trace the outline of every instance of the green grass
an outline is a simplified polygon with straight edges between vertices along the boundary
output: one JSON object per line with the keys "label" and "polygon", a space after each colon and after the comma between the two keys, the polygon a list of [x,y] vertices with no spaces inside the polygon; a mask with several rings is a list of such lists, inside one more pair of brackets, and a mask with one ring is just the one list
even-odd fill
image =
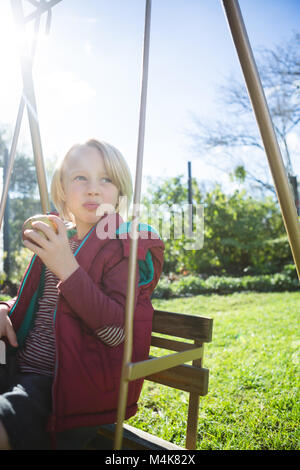
{"label": "green grass", "polygon": [[[299,348],[300,344],[299,329],[300,292],[287,292],[285,293],[243,293],[224,296],[215,295],[169,300],[153,300],[154,307],[164,310],[205,316],[214,318],[213,341],[205,346],[204,366],[210,369],[209,394],[200,398],[200,404],[197,449],[274,450],[299,450]],[[138,412],[128,423],[184,447],[188,398],[188,394],[146,381],[143,388]]]}

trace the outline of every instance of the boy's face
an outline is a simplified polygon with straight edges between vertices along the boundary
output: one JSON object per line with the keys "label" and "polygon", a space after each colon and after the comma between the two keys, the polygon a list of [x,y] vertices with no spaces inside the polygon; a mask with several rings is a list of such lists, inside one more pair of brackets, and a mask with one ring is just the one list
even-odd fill
{"label": "boy's face", "polygon": [[66,204],[71,213],[74,215],[79,239],[83,238],[88,231],[100,220],[101,215],[96,216],[96,211],[100,205],[109,204],[116,208],[118,200],[118,189],[112,182],[107,173],[101,153],[95,148],[86,146],[75,150],[69,155],[66,167],[63,173],[63,183],[66,199]]}

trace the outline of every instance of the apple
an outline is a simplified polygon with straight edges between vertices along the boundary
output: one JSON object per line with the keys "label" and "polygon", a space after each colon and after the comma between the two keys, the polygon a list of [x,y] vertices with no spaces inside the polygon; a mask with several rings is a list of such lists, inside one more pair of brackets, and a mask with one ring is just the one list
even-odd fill
{"label": "apple", "polygon": [[27,237],[24,233],[24,231],[30,229],[34,230],[39,233],[39,235],[46,239],[48,239],[43,231],[33,228],[31,223],[39,221],[46,223],[49,227],[53,229],[55,233],[58,233],[58,228],[56,223],[48,218],[48,216],[44,214],[37,214],[27,219],[24,223],[22,229],[22,239],[24,240],[29,239],[29,241],[33,242],[32,240]]}

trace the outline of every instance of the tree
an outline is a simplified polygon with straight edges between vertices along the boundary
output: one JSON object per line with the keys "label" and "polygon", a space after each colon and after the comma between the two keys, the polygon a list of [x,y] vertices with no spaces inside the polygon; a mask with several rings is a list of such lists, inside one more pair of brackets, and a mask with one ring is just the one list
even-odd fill
{"label": "tree", "polygon": [[[141,222],[146,222],[153,226],[164,238],[165,248],[164,272],[177,271],[181,268],[185,268],[182,259],[182,255],[184,248],[185,236],[177,237],[175,233],[176,220],[183,221],[184,217],[182,209],[185,205],[188,205],[188,184],[184,180],[184,175],[179,175],[175,177],[155,179],[148,177],[148,189],[142,200]],[[202,199],[202,191],[194,178],[192,178],[193,203],[200,204]],[[180,229],[184,232],[182,224]]]}
{"label": "tree", "polygon": [[[211,164],[220,166],[239,179],[241,175],[241,169],[244,169],[244,179],[267,192],[275,193],[274,187],[268,167],[267,160],[261,152],[265,153],[245,84],[230,76],[226,85],[220,88],[220,103],[226,111],[226,118],[208,124],[203,118],[194,117],[196,129],[191,135],[193,140],[193,145],[197,152]],[[287,172],[290,176],[294,176],[293,161],[296,157],[296,151],[291,146],[291,136],[300,130],[300,33],[294,33],[288,42],[271,50],[267,49],[260,51],[260,58],[257,63],[269,108]]]}
{"label": "tree", "polygon": [[[200,191],[197,181],[193,178],[194,203],[204,204],[204,244],[202,249],[194,250],[185,250],[186,238],[185,233],[179,238],[171,236],[163,239],[165,246],[165,252],[164,273],[189,271],[201,274],[222,274],[241,275],[247,273],[265,273],[278,272],[287,264],[292,262],[292,257],[279,208],[271,197],[261,200],[257,200],[247,194],[245,190],[236,191],[231,195],[225,194],[219,185],[204,193]],[[164,208],[161,214],[163,226],[172,224],[171,209],[175,206],[179,212],[181,206],[187,203],[187,185],[182,175],[175,178],[159,179],[157,183],[152,180],[148,194],[144,195],[143,203],[148,208],[154,206],[156,215],[160,205]],[[161,237],[163,233],[152,219],[147,221],[160,231]],[[146,222],[142,215],[141,221]]]}
{"label": "tree", "polygon": [[[22,244],[21,229],[24,221],[30,216],[41,211],[41,206],[37,191],[37,180],[35,166],[33,160],[24,154],[17,153],[15,159],[10,182],[8,199],[9,203],[9,213],[5,212],[5,218],[3,221],[3,228],[5,233],[9,235],[9,243],[6,236],[6,245],[5,249],[7,250],[9,245],[9,251],[3,254],[10,260],[5,266],[9,265],[9,277],[15,277],[15,273],[18,268],[18,264],[17,257],[20,260],[20,250],[26,250]],[[0,167],[4,168],[5,162],[5,155],[8,146],[6,142],[4,130],[0,130]],[[26,258],[25,252],[21,258]],[[23,262],[26,264],[26,260]]]}

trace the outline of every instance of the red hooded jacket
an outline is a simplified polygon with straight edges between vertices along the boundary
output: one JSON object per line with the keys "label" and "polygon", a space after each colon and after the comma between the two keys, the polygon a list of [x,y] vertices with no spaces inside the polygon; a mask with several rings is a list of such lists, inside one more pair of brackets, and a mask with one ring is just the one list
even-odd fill
{"label": "red hooded jacket", "polygon": [[[56,352],[56,361],[52,392],[53,396],[52,414],[49,420],[49,430],[55,432],[83,426],[95,426],[116,421],[117,405],[123,353],[123,344],[112,348],[106,345],[96,336],[95,331],[104,326],[124,326],[126,296],[130,242],[129,223],[124,223],[118,213],[111,216],[104,216],[88,233],[74,254],[80,266],[69,278],[57,285],[59,294],[54,316]],[[157,233],[149,225],[139,224],[138,263],[136,277],[133,348],[133,362],[147,359],[149,353],[152,324],[153,309],[150,298],[162,272],[164,245]],[[38,300],[43,291],[45,266],[37,255],[33,255],[21,282],[16,299],[6,303],[10,308],[10,317],[17,335],[19,347],[23,345],[28,332],[33,325]],[[129,382],[126,419],[135,414],[143,380]],[[77,230],[67,230],[69,239]],[[107,233],[107,237],[103,237],[103,227]]]}

